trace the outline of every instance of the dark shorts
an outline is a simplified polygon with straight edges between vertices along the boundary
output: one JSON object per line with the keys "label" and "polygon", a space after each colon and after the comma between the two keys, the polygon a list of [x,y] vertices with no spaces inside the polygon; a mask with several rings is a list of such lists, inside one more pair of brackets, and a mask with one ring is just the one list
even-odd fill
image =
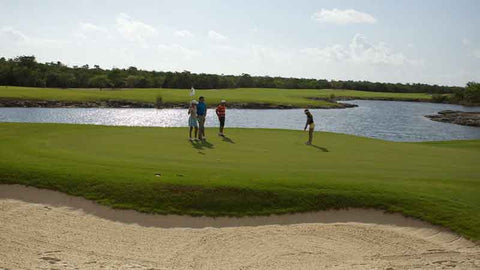
{"label": "dark shorts", "polygon": [[224,127],[225,123],[225,117],[223,116],[224,117],[219,117],[220,127]]}

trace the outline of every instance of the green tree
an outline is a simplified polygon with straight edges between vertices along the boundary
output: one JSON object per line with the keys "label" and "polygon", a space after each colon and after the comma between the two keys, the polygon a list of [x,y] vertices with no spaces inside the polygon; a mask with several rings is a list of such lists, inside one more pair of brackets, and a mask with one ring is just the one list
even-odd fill
{"label": "green tree", "polygon": [[63,88],[67,88],[72,86],[74,84],[75,80],[75,76],[71,73],[67,71],[66,72],[62,72],[58,74],[58,83],[57,87]]}
{"label": "green tree", "polygon": [[136,87],[137,83],[137,76],[133,75],[129,75],[126,79],[126,86],[130,88],[132,88]]}
{"label": "green tree", "polygon": [[201,74],[192,73],[188,71],[178,72],[146,71],[132,66],[126,69],[114,68],[106,71],[95,64],[92,69],[88,65],[69,67],[60,62],[38,63],[34,56],[19,56],[11,59],[0,58],[0,84],[5,85],[53,87],[126,87],[153,87],[176,88],[189,88],[193,86],[200,89],[211,88],[226,88],[243,87],[321,89],[329,88],[373,91],[400,92],[404,93],[413,92],[436,93],[441,94],[454,93],[453,99],[463,102],[477,102],[477,83],[469,83],[466,88],[421,84],[414,84],[386,83],[362,81],[344,81],[338,80],[332,81],[301,78],[292,78],[261,76],[252,76],[245,74],[238,76],[231,75]]}
{"label": "green tree", "polygon": [[102,89],[103,88],[111,87],[111,83],[107,76],[108,75],[96,75],[89,80],[89,87],[93,87]]}
{"label": "green tree", "polygon": [[113,69],[109,71],[107,76],[111,83],[113,88],[120,88],[125,87],[125,79],[126,74],[123,73],[123,71],[117,68],[113,68]]}
{"label": "green tree", "polygon": [[241,75],[238,82],[238,87],[242,87],[246,88],[253,87],[254,85],[254,81],[250,75],[245,73]]}
{"label": "green tree", "polygon": [[480,104],[480,84],[475,82],[468,82],[464,92],[464,100],[468,103],[476,104]]}
{"label": "green tree", "polygon": [[35,57],[33,56],[20,56],[15,58],[14,57],[14,62],[18,63],[19,66],[30,68],[30,69],[35,67],[37,63]]}

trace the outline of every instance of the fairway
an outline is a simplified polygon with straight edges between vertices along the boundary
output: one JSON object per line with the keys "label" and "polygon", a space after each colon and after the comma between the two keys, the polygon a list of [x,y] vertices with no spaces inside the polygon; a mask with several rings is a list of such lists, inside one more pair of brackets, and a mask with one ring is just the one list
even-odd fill
{"label": "fairway", "polygon": [[56,190],[90,199],[114,207],[135,209],[143,212],[217,216],[222,215],[237,216],[312,211],[325,209],[353,207],[374,208],[397,212],[447,227],[471,239],[480,240],[480,170],[478,163],[480,140],[464,141],[411,143],[398,143],[340,134],[315,132],[314,146],[304,146],[307,134],[300,131],[257,129],[228,129],[227,140],[216,136],[216,130],[207,129],[208,144],[189,143],[186,128],[173,128],[109,127],[82,125],[0,123],[0,183],[18,183]]}
{"label": "fairway", "polygon": [[161,97],[163,103],[167,103],[175,105],[185,105],[193,98],[198,99],[199,96],[205,96],[209,105],[218,104],[222,99],[226,99],[229,104],[242,104],[246,103],[259,104],[264,104],[300,107],[339,107],[339,104],[325,100],[314,100],[315,98],[320,99],[329,99],[333,95],[338,98],[380,99],[403,100],[431,100],[431,95],[424,93],[398,93],[372,92],[348,90],[318,89],[279,89],[257,88],[246,88],[213,90],[197,90],[194,97],[189,97],[190,89],[131,89],[117,90],[105,89],[101,90],[97,89],[68,89],[46,88],[14,87],[16,86],[0,86],[0,99],[39,100],[73,101],[78,102],[99,101],[114,100],[155,103],[157,98]]}

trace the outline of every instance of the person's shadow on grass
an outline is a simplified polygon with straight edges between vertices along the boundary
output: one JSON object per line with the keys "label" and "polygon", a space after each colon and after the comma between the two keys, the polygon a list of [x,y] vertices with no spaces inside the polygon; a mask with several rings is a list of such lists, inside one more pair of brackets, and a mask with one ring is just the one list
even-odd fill
{"label": "person's shadow on grass", "polygon": [[328,152],[330,151],[326,148],[312,144],[308,145],[312,147],[313,147],[322,151],[323,152]]}
{"label": "person's shadow on grass", "polygon": [[203,148],[202,144],[196,141],[190,141],[191,144],[193,148],[197,149],[198,150],[202,150]]}
{"label": "person's shadow on grass", "polygon": [[191,144],[193,148],[198,149],[196,150],[201,150],[205,148],[213,149],[214,147],[214,145],[205,140],[203,141],[190,141]]}
{"label": "person's shadow on grass", "polygon": [[230,138],[226,136],[222,136],[223,139],[221,139],[225,142],[235,144],[235,142]]}
{"label": "person's shadow on grass", "polygon": [[211,143],[205,140],[198,142],[203,145],[201,146],[207,147],[205,148],[213,149],[214,147],[215,146]]}

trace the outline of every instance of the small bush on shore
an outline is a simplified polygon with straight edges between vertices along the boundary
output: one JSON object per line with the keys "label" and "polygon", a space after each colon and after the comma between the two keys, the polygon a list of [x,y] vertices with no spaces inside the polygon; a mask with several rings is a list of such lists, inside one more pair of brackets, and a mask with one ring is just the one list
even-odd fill
{"label": "small bush on shore", "polygon": [[433,94],[432,97],[432,102],[439,103],[447,103],[449,99],[447,95],[437,94]]}
{"label": "small bush on shore", "polygon": [[480,104],[480,83],[473,82],[469,82],[466,87],[464,91],[464,100],[469,103],[476,104]]}

